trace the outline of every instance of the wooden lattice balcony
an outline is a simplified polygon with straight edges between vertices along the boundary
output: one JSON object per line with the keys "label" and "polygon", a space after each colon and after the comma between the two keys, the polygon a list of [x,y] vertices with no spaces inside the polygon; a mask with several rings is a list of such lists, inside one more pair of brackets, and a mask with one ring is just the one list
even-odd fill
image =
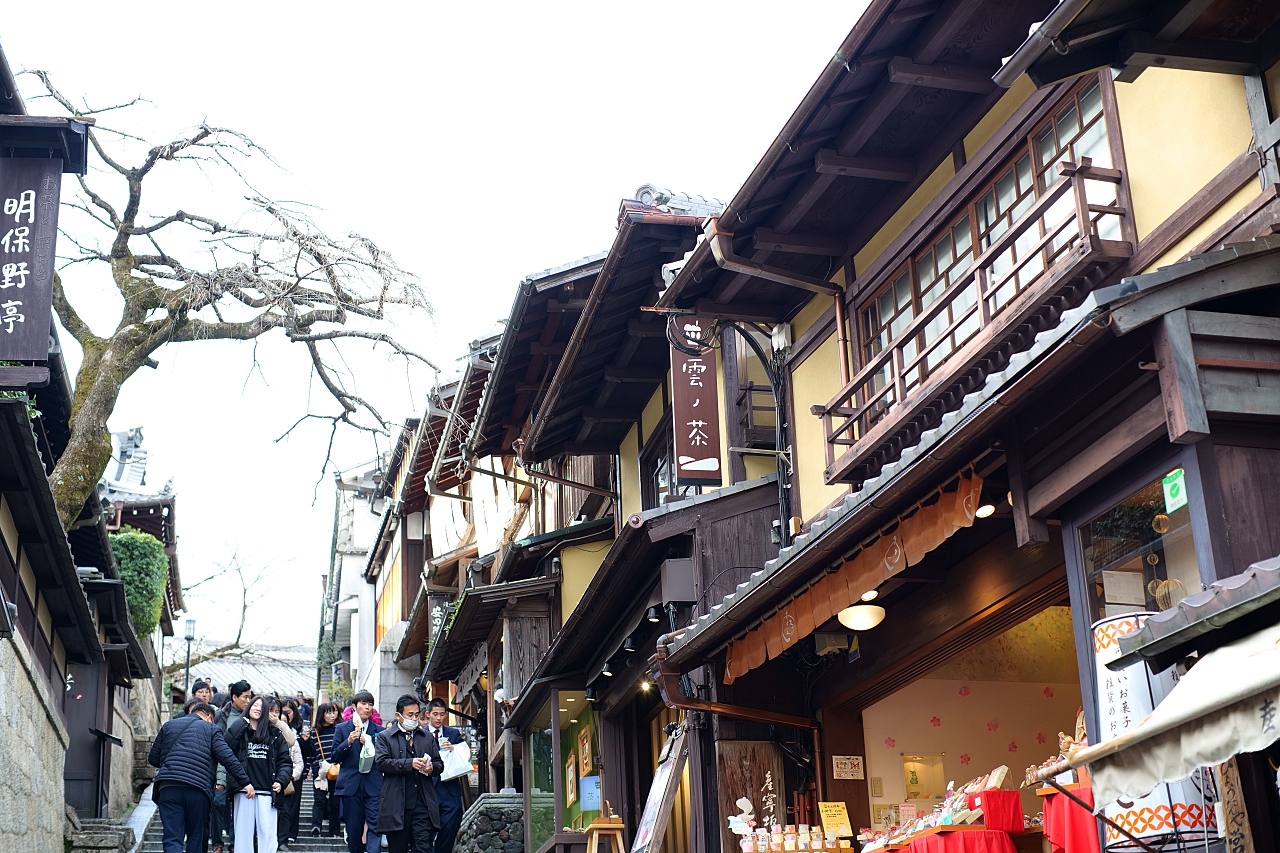
{"label": "wooden lattice balcony", "polygon": [[937,424],[944,413],[958,407],[965,394],[981,386],[989,373],[1002,370],[1011,355],[1028,347],[1038,332],[1056,325],[1062,313],[1077,305],[1132,253],[1132,245],[1119,239],[1122,219],[1130,214],[1118,204],[1115,188],[1123,178],[1118,170],[1094,167],[1086,157],[1079,164],[1063,163],[1058,168],[1060,178],[1045,190],[1023,214],[985,247],[979,245],[973,258],[885,347],[868,359],[830,402],[810,408],[823,422],[826,441],[825,482],[860,484],[918,440],[921,433]]}

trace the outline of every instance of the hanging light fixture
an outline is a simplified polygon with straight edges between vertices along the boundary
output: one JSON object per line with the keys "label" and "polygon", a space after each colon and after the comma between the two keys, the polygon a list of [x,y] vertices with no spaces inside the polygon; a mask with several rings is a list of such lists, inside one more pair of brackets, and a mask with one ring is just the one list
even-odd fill
{"label": "hanging light fixture", "polygon": [[646,612],[646,620],[651,623],[656,623],[660,622],[660,612],[658,606],[650,606]]}
{"label": "hanging light fixture", "polygon": [[597,694],[595,688],[591,687],[587,687],[585,690],[585,698],[587,702],[593,702],[597,701]]}
{"label": "hanging light fixture", "polygon": [[995,504],[987,503],[979,506],[975,512],[975,517],[984,519],[992,516],[995,512]]}
{"label": "hanging light fixture", "polygon": [[884,619],[886,612],[884,607],[868,604],[858,604],[843,609],[837,615],[838,621],[846,627],[855,631],[867,631],[879,625]]}
{"label": "hanging light fixture", "polygon": [[603,666],[601,672],[602,675],[611,677],[613,674],[610,664],[607,660]]}
{"label": "hanging light fixture", "polygon": [[636,646],[632,636],[625,637],[622,647],[622,651],[629,653],[634,653],[636,650]]}
{"label": "hanging light fixture", "polygon": [[870,602],[874,600],[878,597],[878,589],[872,588],[863,593],[859,599],[863,602]]}

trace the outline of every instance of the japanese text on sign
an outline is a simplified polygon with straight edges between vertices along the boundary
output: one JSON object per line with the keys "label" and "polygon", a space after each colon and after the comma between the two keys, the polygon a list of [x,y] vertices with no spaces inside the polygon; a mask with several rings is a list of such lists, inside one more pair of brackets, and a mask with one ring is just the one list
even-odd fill
{"label": "japanese text on sign", "polygon": [[[681,485],[721,485],[721,442],[719,421],[718,390],[715,352],[709,346],[692,355],[673,347],[671,351],[673,432],[676,482]],[[685,322],[683,330],[687,338],[698,340],[704,335],[703,321],[696,318]]]}
{"label": "japanese text on sign", "polygon": [[0,158],[0,360],[43,361],[48,357],[54,255],[62,161],[24,158]]}

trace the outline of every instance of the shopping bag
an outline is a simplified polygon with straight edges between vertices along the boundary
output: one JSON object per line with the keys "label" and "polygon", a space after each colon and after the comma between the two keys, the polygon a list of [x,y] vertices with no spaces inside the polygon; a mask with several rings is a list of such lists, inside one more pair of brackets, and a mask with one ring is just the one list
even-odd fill
{"label": "shopping bag", "polygon": [[464,776],[472,770],[470,746],[465,740],[454,745],[451,750],[440,749],[441,757],[444,763],[444,767],[440,775],[441,781],[446,781]]}

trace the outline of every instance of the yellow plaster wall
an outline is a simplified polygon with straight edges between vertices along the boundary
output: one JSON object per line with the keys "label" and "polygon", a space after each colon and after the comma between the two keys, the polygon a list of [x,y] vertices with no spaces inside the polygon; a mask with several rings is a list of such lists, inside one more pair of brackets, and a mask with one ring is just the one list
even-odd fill
{"label": "yellow plaster wall", "polygon": [[1138,236],[1142,240],[1250,145],[1252,132],[1240,76],[1155,68],[1148,68],[1135,83],[1116,85],[1116,96]]}
{"label": "yellow plaster wall", "polygon": [[18,546],[18,534],[7,501],[0,495],[0,533],[11,557],[17,554]]}
{"label": "yellow plaster wall", "polygon": [[750,454],[744,456],[745,477],[749,480],[776,473],[777,469],[777,464],[771,456]]}
{"label": "yellow plaster wall", "polygon": [[560,590],[561,618],[566,619],[580,600],[587,587],[596,573],[612,541],[604,541],[578,546],[567,546],[559,550],[561,561],[561,585]]}
{"label": "yellow plaster wall", "polygon": [[1280,105],[1280,62],[1269,68],[1265,73],[1265,78],[1273,110],[1275,112],[1276,107]]}
{"label": "yellow plaster wall", "polygon": [[912,221],[939,192],[955,174],[952,158],[948,157],[940,163],[902,206],[898,208],[881,229],[854,255],[855,272],[865,270]]}
{"label": "yellow plaster wall", "polygon": [[1247,185],[1231,197],[1202,223],[1194,229],[1168,251],[1147,267],[1142,272],[1153,270],[1182,260],[1188,255],[1203,241],[1209,238],[1212,233],[1251,200],[1260,194],[1261,190],[1258,180],[1251,180]]}
{"label": "yellow plaster wall", "polygon": [[[793,340],[797,340],[814,325],[833,304],[832,300],[828,297],[814,295],[792,319]],[[755,361],[753,354],[750,360]],[[745,348],[745,343],[740,345]]]}
{"label": "yellow plaster wall", "polygon": [[642,419],[643,436],[640,442],[642,446],[652,435],[655,427],[661,419],[665,409],[664,398],[664,388],[659,386],[643,410]]}
{"label": "yellow plaster wall", "polygon": [[642,507],[640,482],[638,426],[634,424],[623,440],[618,450],[619,462],[619,484],[621,508],[623,519],[640,511]]}
{"label": "yellow plaster wall", "polygon": [[966,159],[972,158],[979,150],[1030,96],[1035,90],[1034,85],[1024,73],[1015,83],[980,120],[964,139],[964,147]]}
{"label": "yellow plaster wall", "polygon": [[808,520],[841,495],[847,492],[847,487],[824,485],[823,474],[826,463],[825,448],[826,442],[821,419],[811,414],[810,405],[827,403],[840,390],[837,342],[833,334],[791,373],[792,393],[794,404],[793,430],[795,438],[794,457],[799,485],[799,507],[792,506],[792,513]]}

